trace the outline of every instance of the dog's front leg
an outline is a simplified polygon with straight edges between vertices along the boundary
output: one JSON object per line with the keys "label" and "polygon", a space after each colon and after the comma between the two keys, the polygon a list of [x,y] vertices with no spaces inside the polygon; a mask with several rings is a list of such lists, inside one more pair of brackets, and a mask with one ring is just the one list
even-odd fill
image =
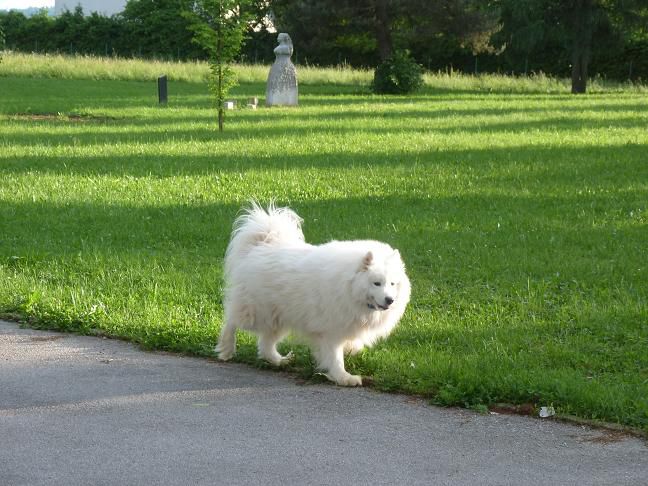
{"label": "dog's front leg", "polygon": [[319,368],[326,372],[325,376],[330,380],[341,386],[362,386],[362,380],[360,376],[352,375],[345,370],[344,365],[344,343],[338,343],[334,344],[319,340],[315,351],[315,355],[317,362]]}
{"label": "dog's front leg", "polygon": [[358,339],[347,341],[344,345],[344,353],[352,355],[352,356],[357,354],[363,350],[365,345],[363,341]]}

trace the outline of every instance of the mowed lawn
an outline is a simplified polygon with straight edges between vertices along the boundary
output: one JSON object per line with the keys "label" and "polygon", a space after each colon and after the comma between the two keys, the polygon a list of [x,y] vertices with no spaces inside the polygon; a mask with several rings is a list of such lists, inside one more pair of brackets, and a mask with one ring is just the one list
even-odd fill
{"label": "mowed lawn", "polygon": [[[171,82],[169,106],[157,107],[155,82],[41,79],[0,77],[0,314],[41,326],[128,338],[147,347],[212,356],[222,317],[222,259],[236,211],[250,198],[290,205],[304,218],[307,241],[318,243],[333,239],[381,239],[400,249],[412,280],[413,298],[404,319],[390,338],[346,362],[349,371],[372,377],[376,388],[420,394],[437,403],[482,409],[497,403],[555,407],[559,414],[620,423],[648,431],[648,99],[643,92],[598,93],[584,96],[538,93],[506,93],[430,88],[412,97],[374,97],[362,86],[302,85],[299,108],[241,109],[227,113],[225,134],[217,134],[215,114],[203,84]],[[307,348],[294,339],[283,346],[296,350],[294,372],[309,378],[315,373]],[[266,368],[255,357],[254,338],[240,333],[238,359]],[[263,83],[239,86],[232,96],[244,105],[246,96],[264,96]]]}

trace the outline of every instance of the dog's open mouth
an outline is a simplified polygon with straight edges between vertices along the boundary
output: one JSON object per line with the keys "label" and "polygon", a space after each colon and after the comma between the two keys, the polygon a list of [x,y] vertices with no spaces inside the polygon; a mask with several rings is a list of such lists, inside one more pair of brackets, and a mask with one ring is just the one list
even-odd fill
{"label": "dog's open mouth", "polygon": [[388,310],[389,307],[387,306],[383,306],[374,301],[373,303],[369,303],[367,304],[370,309],[375,310]]}

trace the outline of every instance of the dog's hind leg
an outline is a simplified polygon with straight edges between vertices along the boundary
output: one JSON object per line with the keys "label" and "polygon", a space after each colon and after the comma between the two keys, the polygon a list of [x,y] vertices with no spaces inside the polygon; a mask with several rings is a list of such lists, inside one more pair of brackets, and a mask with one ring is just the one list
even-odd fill
{"label": "dog's hind leg", "polygon": [[226,361],[232,358],[236,351],[236,334],[237,324],[243,328],[248,327],[252,318],[250,311],[246,306],[239,304],[234,298],[230,302],[226,302],[224,316],[224,322],[215,351],[218,355],[219,360]]}
{"label": "dog's hind leg", "polygon": [[218,355],[218,360],[226,361],[230,359],[234,356],[236,348],[236,326],[232,324],[232,320],[227,320],[224,325],[221,331],[218,342],[215,348],[215,351]]}
{"label": "dog's hind leg", "polygon": [[277,344],[286,336],[287,332],[280,329],[267,329],[269,330],[257,331],[258,336],[258,340],[257,344],[258,348],[258,354],[259,358],[263,359],[276,366],[280,366],[285,364],[292,360],[293,356],[292,351],[285,356],[282,356],[276,349]]}

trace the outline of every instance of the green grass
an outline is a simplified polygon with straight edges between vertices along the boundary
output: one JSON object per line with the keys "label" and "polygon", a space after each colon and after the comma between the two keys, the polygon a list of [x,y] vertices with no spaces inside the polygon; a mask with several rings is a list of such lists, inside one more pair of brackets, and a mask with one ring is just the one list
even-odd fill
{"label": "green grass", "polygon": [[[20,77],[136,81],[156,80],[161,74],[166,74],[171,81],[182,81],[192,83],[204,83],[210,69],[206,62],[175,62],[84,56],[25,54],[6,51],[0,69],[0,77]],[[536,93],[549,94],[570,93],[570,80],[559,79],[539,73],[526,77],[514,77],[492,74],[474,76],[453,72],[429,72],[424,75],[425,88],[434,91],[503,93]],[[352,88],[356,91],[367,91],[373,77],[373,71],[364,69],[353,69],[348,66],[324,68],[300,65],[298,71],[299,83],[303,85],[336,85],[340,87]],[[591,79],[588,85],[589,93],[648,93],[648,86],[640,84],[612,82],[599,78]],[[239,65],[234,68],[241,84],[265,83],[269,70],[269,66],[257,65]]]}
{"label": "green grass", "polygon": [[[161,74],[166,74],[169,80],[203,84],[210,70],[206,62],[176,62],[115,58],[105,58],[90,56],[76,56],[29,54],[6,52],[0,68],[0,76],[29,77],[67,79],[121,80],[126,81],[141,80],[156,80]],[[299,72],[300,82],[306,84],[339,84],[368,85],[372,79],[373,73],[367,70],[351,69],[350,67],[320,68],[300,66]],[[270,66],[259,65],[240,65],[235,68],[240,83],[266,82]]]}
{"label": "green grass", "polygon": [[[300,108],[228,111],[225,133],[219,135],[204,84],[171,82],[169,107],[156,107],[155,82],[19,78],[3,73],[0,88],[0,313],[28,319],[33,325],[123,337],[153,348],[210,356],[222,320],[221,264],[232,221],[241,205],[251,197],[290,205],[304,218],[306,239],[317,244],[331,239],[370,238],[383,240],[402,250],[413,287],[413,300],[400,326],[388,340],[346,362],[349,371],[372,376],[377,388],[421,394],[437,403],[479,408],[497,402],[554,406],[561,413],[648,429],[648,163],[648,99],[637,89],[575,97],[543,92],[543,80],[532,89],[509,82],[519,94],[492,93],[481,87],[454,87],[451,80],[411,97],[379,97],[366,94],[366,86],[306,83],[301,87]],[[309,376],[313,365],[306,348],[291,342],[285,347],[297,347],[296,372]],[[239,360],[256,364],[253,337],[241,334]],[[264,96],[263,83],[244,83],[233,97]],[[39,117],[36,113],[61,113],[52,117]]]}

